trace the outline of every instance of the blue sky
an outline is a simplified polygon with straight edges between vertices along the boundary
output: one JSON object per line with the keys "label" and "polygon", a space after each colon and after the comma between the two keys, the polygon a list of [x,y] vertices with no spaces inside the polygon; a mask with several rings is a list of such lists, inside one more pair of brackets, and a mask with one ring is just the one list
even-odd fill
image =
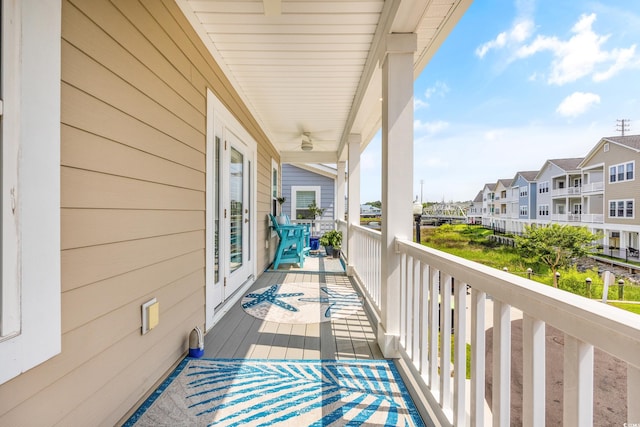
{"label": "blue sky", "polygon": [[[588,1],[526,0],[475,0],[415,83],[414,162],[414,194],[419,198],[423,179],[423,201],[472,200],[485,183],[513,177],[520,170],[539,170],[547,159],[584,156],[602,137],[616,135],[616,119],[629,119],[631,128],[627,134],[640,134],[640,2],[626,0]],[[362,181],[361,202],[380,200],[381,142],[378,134],[363,153],[361,161]]]}

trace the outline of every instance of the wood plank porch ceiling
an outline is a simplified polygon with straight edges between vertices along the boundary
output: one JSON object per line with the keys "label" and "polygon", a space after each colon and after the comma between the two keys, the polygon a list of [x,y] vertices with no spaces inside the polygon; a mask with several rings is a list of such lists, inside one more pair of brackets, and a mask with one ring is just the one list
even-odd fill
{"label": "wood plank porch ceiling", "polygon": [[[473,0],[369,0],[337,1],[309,0],[178,0],[179,5],[239,93],[285,161],[289,158],[312,162],[323,155],[322,161],[327,162],[326,158],[345,157],[344,145],[351,133],[362,134],[363,149],[380,127],[381,108],[380,104],[381,88],[378,62],[383,48],[383,36],[392,32],[401,33],[414,32],[418,34],[418,50],[415,55],[415,78],[419,74]],[[303,132],[309,132],[314,146],[313,151],[303,152],[300,147]]]}

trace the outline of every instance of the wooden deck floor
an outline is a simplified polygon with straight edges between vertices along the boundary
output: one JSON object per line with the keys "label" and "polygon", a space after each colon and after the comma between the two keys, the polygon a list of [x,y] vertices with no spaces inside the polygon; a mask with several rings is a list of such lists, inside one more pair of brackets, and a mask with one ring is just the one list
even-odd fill
{"label": "wooden deck floor", "polygon": [[[384,359],[376,341],[374,331],[365,312],[362,308],[356,313],[344,319],[335,319],[330,322],[307,324],[289,324],[269,322],[253,317],[245,312],[238,301],[205,337],[205,358],[295,359]],[[343,273],[305,273],[265,272],[256,280],[251,289],[253,290],[280,283],[322,283],[352,286],[351,279]]]}

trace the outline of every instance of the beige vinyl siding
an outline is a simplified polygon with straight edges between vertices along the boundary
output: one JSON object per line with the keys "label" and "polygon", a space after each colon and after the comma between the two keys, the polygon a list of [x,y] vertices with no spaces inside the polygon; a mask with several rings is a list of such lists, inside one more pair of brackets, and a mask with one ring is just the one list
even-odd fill
{"label": "beige vinyl siding", "polygon": [[[604,163],[604,193],[605,197],[604,210],[605,223],[613,224],[640,225],[640,186],[640,177],[638,174],[638,167],[640,167],[640,154],[635,150],[613,143],[609,143],[609,151],[605,153],[602,148],[593,157],[589,162],[595,164],[600,163]],[[609,183],[609,167],[615,165],[631,162],[635,161],[634,170],[634,180],[628,181]],[[609,200],[634,200],[634,219],[611,217],[609,215]]]}
{"label": "beige vinyl siding", "polygon": [[[257,265],[260,272],[271,259],[264,240],[271,238],[265,218],[270,209],[270,182],[271,160],[280,158],[172,0],[65,0],[62,7],[61,172],[62,354],[0,386],[0,425],[113,426],[187,350],[187,335],[195,325],[204,326],[205,305],[206,91],[209,87],[240,121],[257,142]],[[149,333],[141,336],[140,305],[154,296],[160,303],[160,325]]]}

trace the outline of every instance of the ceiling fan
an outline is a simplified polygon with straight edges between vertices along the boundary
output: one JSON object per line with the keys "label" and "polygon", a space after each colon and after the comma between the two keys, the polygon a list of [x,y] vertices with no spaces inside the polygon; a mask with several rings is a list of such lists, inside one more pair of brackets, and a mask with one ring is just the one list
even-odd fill
{"label": "ceiling fan", "polygon": [[301,149],[304,151],[309,151],[313,150],[313,143],[310,136],[310,132],[303,132],[301,139]]}

